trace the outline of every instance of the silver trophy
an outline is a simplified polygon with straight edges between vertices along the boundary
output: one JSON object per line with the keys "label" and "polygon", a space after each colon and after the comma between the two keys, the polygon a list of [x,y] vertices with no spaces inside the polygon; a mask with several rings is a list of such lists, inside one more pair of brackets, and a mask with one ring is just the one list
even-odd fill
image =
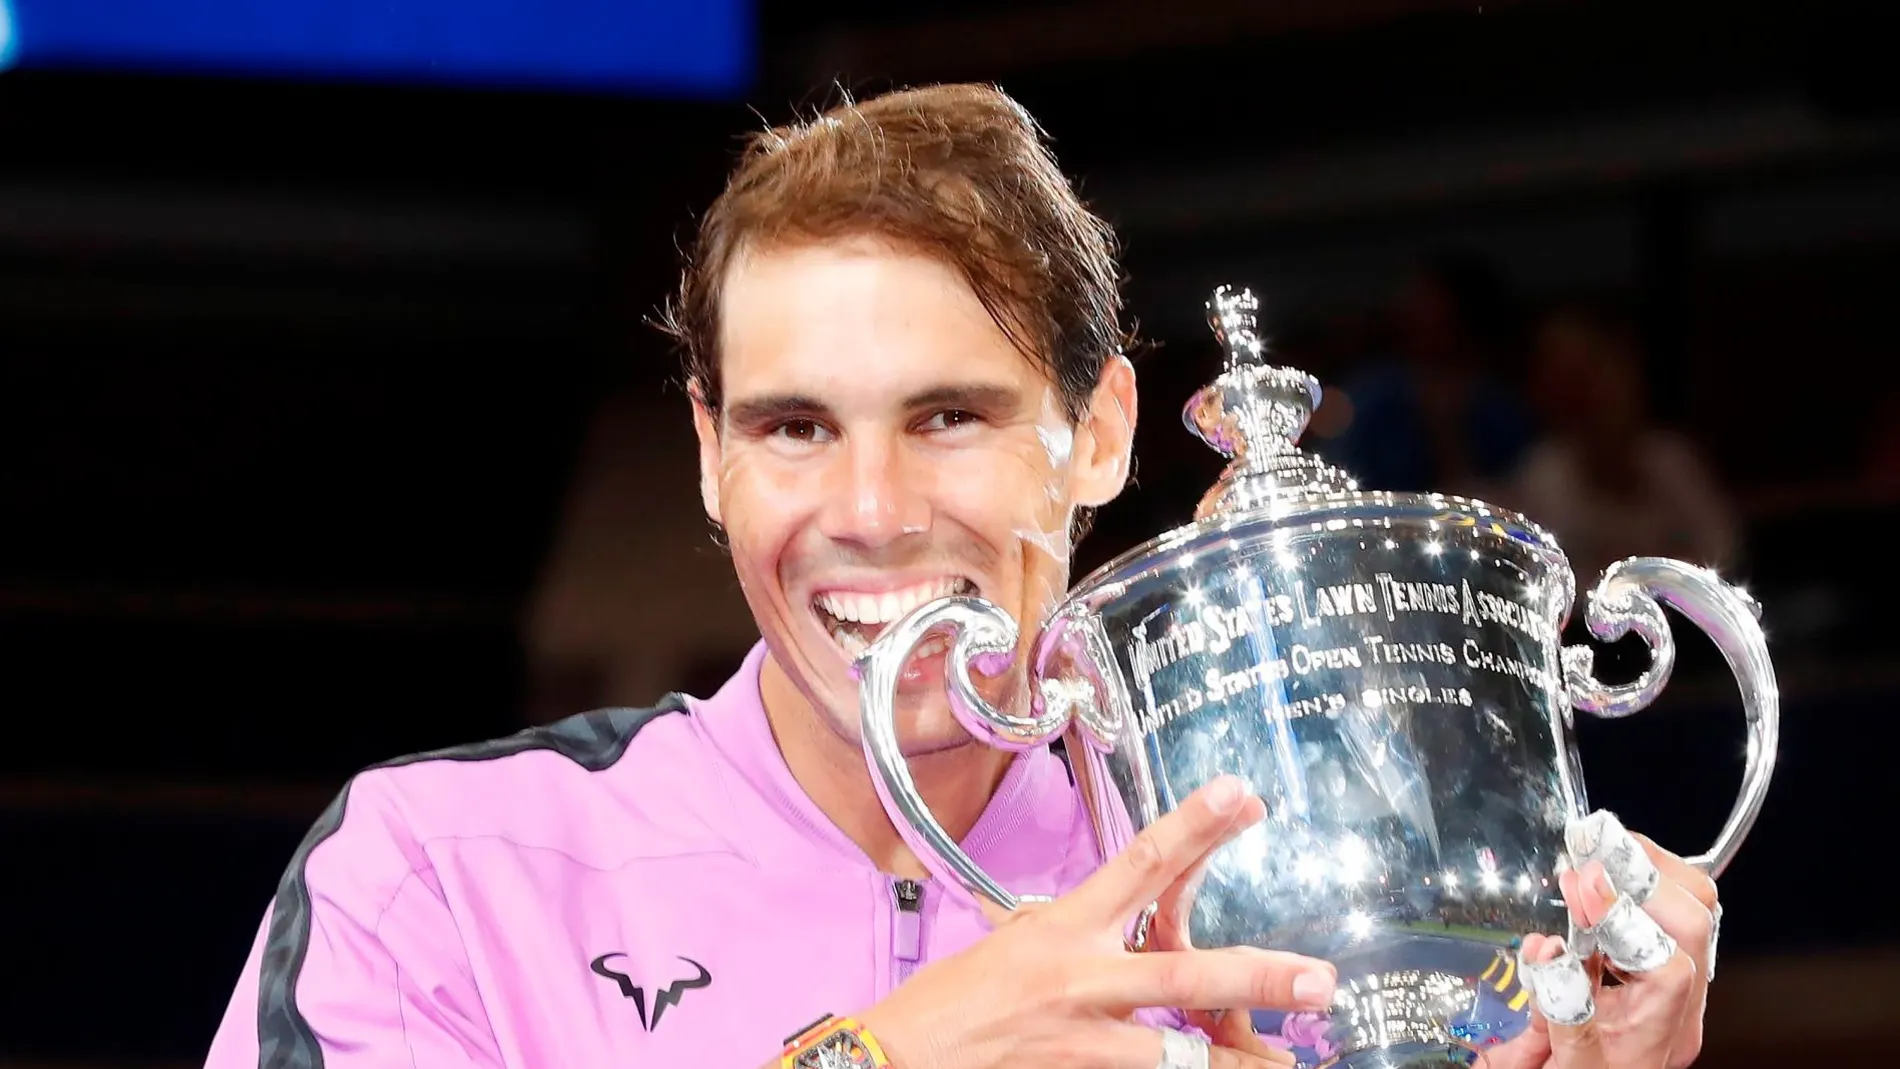
{"label": "silver trophy", "polygon": [[1212,855],[1191,901],[1147,910],[1129,929],[1136,948],[1255,946],[1304,953],[1336,964],[1340,987],[1329,1013],[1256,1013],[1254,1024],[1314,1065],[1401,1067],[1463,1065],[1527,1027],[1530,996],[1515,974],[1514,940],[1528,933],[1566,934],[1570,926],[1556,878],[1566,867],[1565,823],[1588,812],[1573,736],[1573,708],[1601,717],[1626,717],[1650,704],[1670,677],[1675,650],[1663,603],[1707,632],[1739,680],[1748,738],[1741,794],[1713,846],[1691,862],[1719,875],[1751,829],[1769,784],[1777,747],[1778,691],[1754,600],[1707,569],[1664,558],[1628,558],[1608,568],[1589,597],[1586,625],[1606,643],[1634,631],[1651,649],[1650,667],[1631,683],[1607,684],[1595,677],[1590,647],[1559,645],[1575,591],[1573,572],[1554,539],[1525,518],[1466,498],[1360,490],[1347,475],[1294,445],[1320,399],[1316,379],[1266,362],[1252,293],[1220,288],[1209,303],[1210,322],[1226,353],[1225,371],[1186,405],[1185,422],[1232,461],[1189,523],[1137,547],[1080,581],[1030,644],[1025,707],[999,710],[982,697],[971,669],[993,676],[1018,655],[1018,622],[981,598],[951,597],[920,607],[888,628],[859,659],[864,747],[880,794],[900,832],[933,871],[1010,910],[1020,900],[981,870],[935,820],[916,790],[896,740],[893,709],[900,672],[921,640],[947,629],[954,637],[944,671],[952,711],[975,737],[1015,751],[1062,739],[1105,858],[1215,775],[1235,773],[1268,803],[1268,819]]}

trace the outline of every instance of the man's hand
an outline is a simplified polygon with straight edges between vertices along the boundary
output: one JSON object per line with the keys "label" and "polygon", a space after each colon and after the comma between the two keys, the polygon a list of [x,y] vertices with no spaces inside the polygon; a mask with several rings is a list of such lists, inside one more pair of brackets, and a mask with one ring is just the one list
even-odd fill
{"label": "man's hand", "polygon": [[[1599,812],[1569,828],[1570,853],[1580,867],[1561,875],[1560,886],[1574,922],[1572,940],[1538,935],[1527,937],[1520,951],[1520,974],[1535,998],[1531,1030],[1487,1054],[1485,1069],[1681,1069],[1694,1061],[1701,1049],[1707,988],[1713,971],[1719,902],[1715,885],[1707,875],[1647,839],[1626,831],[1612,814]],[[1601,987],[1605,967],[1621,983]],[[1603,965],[1594,964],[1591,951],[1601,951]]]}
{"label": "man's hand", "polygon": [[[1264,806],[1232,776],[1212,782],[1138,836],[1127,849],[1063,898],[999,918],[998,929],[966,951],[920,970],[886,1000],[859,1016],[899,1069],[993,1069],[1004,1066],[1086,1067],[1090,1069],[1153,1069],[1162,1064],[1164,1034],[1132,1020],[1137,1009],[1232,1010],[1225,1018],[1245,1022],[1248,1009],[1322,1010],[1330,1004],[1335,980],[1333,966],[1307,957],[1252,949],[1129,952],[1123,940],[1128,922],[1150,903],[1177,897],[1210,853],[1264,817]],[[1288,1059],[1236,1029],[1219,1028],[1207,1063],[1211,1069],[1248,1069],[1287,1064]]]}

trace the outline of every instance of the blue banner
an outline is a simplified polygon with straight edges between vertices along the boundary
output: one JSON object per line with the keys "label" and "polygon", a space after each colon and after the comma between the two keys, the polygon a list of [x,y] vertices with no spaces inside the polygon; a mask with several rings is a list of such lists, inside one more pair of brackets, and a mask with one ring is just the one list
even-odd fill
{"label": "blue banner", "polygon": [[0,0],[0,67],[362,80],[710,96],[743,92],[752,76],[752,9],[747,0],[82,0]]}

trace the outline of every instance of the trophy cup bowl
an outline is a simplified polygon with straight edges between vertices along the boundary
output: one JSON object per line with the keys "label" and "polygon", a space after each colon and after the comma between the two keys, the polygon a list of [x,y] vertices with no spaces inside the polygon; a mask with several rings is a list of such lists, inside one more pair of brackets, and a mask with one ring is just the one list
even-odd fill
{"label": "trophy cup bowl", "polygon": [[1015,751],[1062,741],[1104,859],[1213,777],[1235,773],[1267,802],[1267,819],[1211,855],[1192,899],[1130,919],[1130,945],[1140,950],[1247,945],[1313,955],[1337,966],[1338,991],[1329,1013],[1255,1013],[1255,1028],[1278,1037],[1309,1065],[1411,1067],[1464,1065],[1528,1027],[1531,995],[1516,978],[1514,939],[1571,930],[1556,878],[1567,866],[1565,823],[1589,811],[1573,736],[1573,710],[1614,718],[1641,711],[1667,684],[1675,653],[1664,604],[1703,629],[1739,679],[1748,740],[1741,793],[1711,849],[1688,860],[1718,876],[1750,831],[1770,781],[1777,746],[1778,692],[1754,600],[1706,568],[1663,558],[1630,558],[1609,567],[1589,595],[1585,624],[1606,643],[1633,632],[1650,647],[1651,665],[1632,682],[1610,685],[1595,678],[1589,646],[1560,646],[1576,587],[1568,561],[1552,537],[1525,518],[1468,498],[1361,490],[1343,473],[1294,445],[1320,398],[1315,379],[1265,362],[1252,293],[1221,287],[1209,302],[1210,322],[1227,355],[1225,371],[1186,405],[1185,422],[1232,461],[1188,523],[1127,552],[1078,583],[1029,643],[1025,707],[999,710],[982,696],[971,670],[993,676],[1020,654],[1018,622],[982,598],[952,597],[921,606],[890,626],[858,659],[865,753],[881,798],[899,831],[939,878],[1011,910],[1022,901],[975,865],[921,801],[897,744],[893,713],[897,682],[913,648],[932,634],[952,633],[944,677],[952,712],[976,738]]}

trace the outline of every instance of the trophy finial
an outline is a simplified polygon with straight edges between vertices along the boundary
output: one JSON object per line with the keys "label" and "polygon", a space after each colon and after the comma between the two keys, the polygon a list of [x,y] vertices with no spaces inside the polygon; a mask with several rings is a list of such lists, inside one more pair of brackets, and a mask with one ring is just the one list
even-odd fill
{"label": "trophy finial", "polygon": [[1209,326],[1225,351],[1227,366],[1232,368],[1261,362],[1264,357],[1264,347],[1258,336],[1258,299],[1250,289],[1223,285],[1216,288],[1207,304]]}
{"label": "trophy finial", "polygon": [[1327,492],[1356,489],[1356,484],[1342,472],[1295,446],[1322,398],[1319,383],[1313,376],[1294,368],[1268,365],[1266,347],[1258,333],[1259,300],[1249,288],[1223,285],[1215,289],[1207,304],[1209,326],[1225,352],[1225,371],[1191,399],[1183,413],[1184,422],[1199,437],[1233,461],[1197,510],[1197,517],[1245,509],[1289,493]]}

